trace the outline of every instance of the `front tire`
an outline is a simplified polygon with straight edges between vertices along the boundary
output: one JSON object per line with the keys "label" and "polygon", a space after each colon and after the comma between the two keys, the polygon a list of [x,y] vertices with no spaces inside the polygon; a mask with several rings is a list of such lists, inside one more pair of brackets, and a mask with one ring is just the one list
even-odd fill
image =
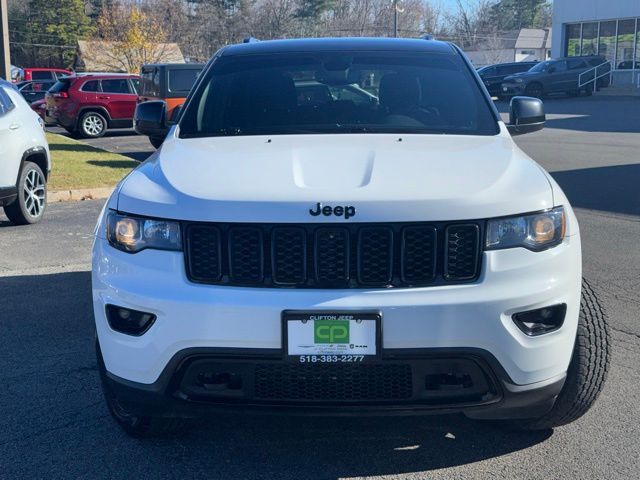
{"label": "front tire", "polygon": [[98,138],[103,136],[107,129],[107,121],[104,116],[97,112],[88,112],[83,114],[79,121],[78,130],[79,134],[84,138]]}
{"label": "front tire", "polygon": [[17,225],[23,225],[38,223],[42,218],[46,209],[47,190],[46,185],[46,178],[40,167],[36,164],[32,162],[26,161],[23,165],[20,174],[17,187],[18,193],[16,200],[4,207],[5,214],[11,222]]}
{"label": "front tire", "polygon": [[588,411],[597,398],[606,380],[610,357],[610,338],[606,314],[593,288],[587,281],[583,278],[581,306],[576,339],[572,358],[569,366],[565,383],[552,409],[546,414],[539,418],[517,422],[516,426],[521,429],[530,430],[544,430],[568,424],[578,419]]}
{"label": "front tire", "polygon": [[111,387],[108,382],[105,366],[98,341],[96,339],[96,352],[98,368],[103,393],[108,410],[114,420],[124,431],[128,435],[135,438],[145,438],[149,437],[174,435],[185,432],[188,426],[186,420],[179,418],[171,418],[142,416],[132,413],[125,402],[116,393]]}

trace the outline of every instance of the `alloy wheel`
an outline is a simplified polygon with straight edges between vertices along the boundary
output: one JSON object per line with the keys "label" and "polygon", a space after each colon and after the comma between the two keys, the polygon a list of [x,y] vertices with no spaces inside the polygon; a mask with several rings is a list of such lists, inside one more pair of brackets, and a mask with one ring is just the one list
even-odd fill
{"label": "alloy wheel", "polygon": [[32,168],[27,174],[23,186],[23,193],[25,208],[29,215],[36,219],[41,216],[44,210],[46,193],[45,186],[45,181],[40,172]]}
{"label": "alloy wheel", "polygon": [[101,134],[105,127],[103,120],[99,116],[95,115],[89,115],[84,118],[83,124],[83,128],[85,132],[89,135],[93,136],[97,136]]}

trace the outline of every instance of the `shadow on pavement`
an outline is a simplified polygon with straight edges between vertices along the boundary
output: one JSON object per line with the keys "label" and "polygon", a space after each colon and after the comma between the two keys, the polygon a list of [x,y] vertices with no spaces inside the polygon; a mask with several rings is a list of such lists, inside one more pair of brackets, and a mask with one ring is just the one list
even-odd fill
{"label": "shadow on pavement", "polygon": [[574,207],[612,212],[631,215],[640,215],[640,164],[633,164],[604,167],[599,167],[553,172],[551,174],[561,187]]}
{"label": "shadow on pavement", "polygon": [[[562,98],[543,98],[547,119],[546,128],[572,130],[586,132],[601,132],[636,133],[640,132],[640,97],[594,97]],[[496,100],[495,104],[500,113],[509,113],[509,102]]]}
{"label": "shadow on pavement", "polygon": [[[3,316],[0,325],[0,381],[4,389],[0,399],[0,429],[3,433],[3,469],[7,475],[29,472],[31,476],[103,478],[106,458],[111,466],[127,465],[127,471],[132,477],[139,472],[143,478],[164,478],[169,475],[185,478],[266,478],[290,479],[354,477],[387,474],[400,475],[468,464],[522,450],[544,441],[551,436],[551,431],[523,434],[502,430],[492,424],[471,421],[461,416],[328,418],[227,415],[200,421],[194,430],[182,437],[133,440],[123,434],[108,415],[101,395],[93,348],[94,334],[89,271],[46,275],[30,275],[0,278],[0,289],[3,295]],[[25,291],[39,294],[25,296]]]}

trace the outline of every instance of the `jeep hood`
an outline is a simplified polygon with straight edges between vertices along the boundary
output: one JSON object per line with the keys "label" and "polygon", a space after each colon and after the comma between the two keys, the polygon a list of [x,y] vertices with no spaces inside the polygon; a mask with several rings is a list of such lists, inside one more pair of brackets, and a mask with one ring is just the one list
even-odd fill
{"label": "jeep hood", "polygon": [[[168,138],[160,150],[129,175],[122,183],[117,202],[119,211],[155,217],[202,221],[255,222],[315,222],[426,221],[479,219],[547,209],[553,206],[552,189],[542,169],[517,148],[509,136],[503,133],[497,136],[415,135],[322,135],[248,136],[184,139]],[[321,215],[313,216],[308,212],[319,203],[332,206],[354,206],[357,213],[351,218]]]}

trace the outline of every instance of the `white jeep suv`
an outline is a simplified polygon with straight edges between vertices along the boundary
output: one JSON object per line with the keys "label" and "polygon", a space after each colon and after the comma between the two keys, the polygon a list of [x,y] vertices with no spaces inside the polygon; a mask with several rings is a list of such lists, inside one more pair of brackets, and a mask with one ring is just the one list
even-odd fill
{"label": "white jeep suv", "polygon": [[[97,226],[93,251],[93,294],[99,368],[107,403],[114,418],[132,436],[181,427],[184,419],[223,409],[322,414],[365,414],[461,412],[472,418],[508,420],[524,428],[548,428],[578,419],[591,405],[604,382],[609,352],[607,327],[600,304],[581,276],[581,249],[578,222],[564,194],[551,177],[516,146],[510,135],[542,129],[545,117],[540,100],[522,97],[512,99],[510,124],[504,124],[470,63],[456,46],[438,41],[383,39],[322,39],[254,42],[222,48],[207,65],[160,150],[122,181],[106,204]],[[162,102],[139,104],[135,124],[140,133],[159,136],[166,127]]]}
{"label": "white jeep suv", "polygon": [[51,165],[49,151],[42,120],[31,108],[14,86],[6,81],[0,80],[0,203],[10,221],[15,224],[30,224],[38,222],[43,216],[46,206],[46,184]]}

